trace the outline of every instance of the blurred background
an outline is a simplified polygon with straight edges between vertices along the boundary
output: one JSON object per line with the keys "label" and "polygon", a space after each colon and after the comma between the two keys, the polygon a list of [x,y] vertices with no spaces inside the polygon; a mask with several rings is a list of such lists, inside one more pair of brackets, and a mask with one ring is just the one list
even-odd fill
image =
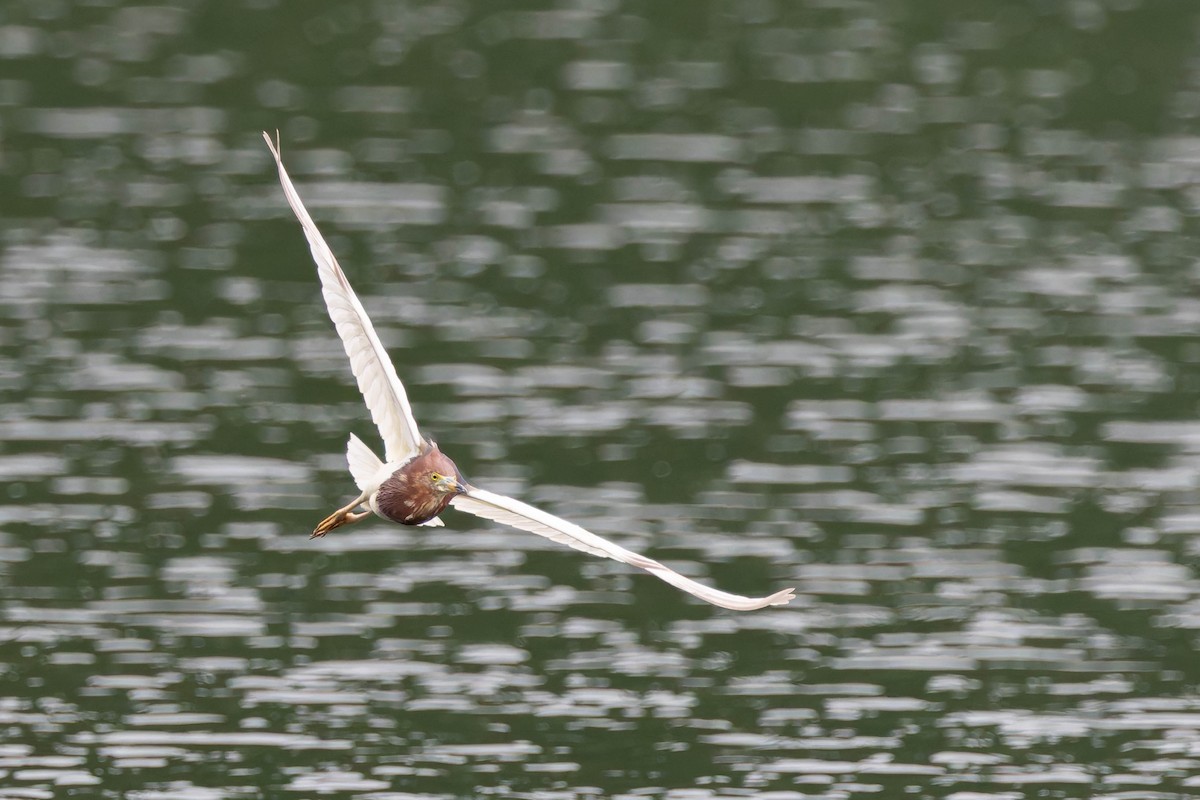
{"label": "blurred background", "polygon": [[[1200,201],[1200,8],[1139,0],[694,2],[368,2],[11,0],[0,20],[0,797],[263,798],[866,798],[1184,798],[1200,788],[1200,500],[1200,270],[1194,217]],[[423,427],[477,484],[526,499],[726,590],[759,595],[795,584],[792,606],[741,615],[705,606],[644,574],[450,511],[437,531],[371,521],[310,542],[312,525],[356,493],[343,461],[349,432],[379,446],[322,303],[313,265],[260,137],[278,128],[287,165],[388,345]]]}

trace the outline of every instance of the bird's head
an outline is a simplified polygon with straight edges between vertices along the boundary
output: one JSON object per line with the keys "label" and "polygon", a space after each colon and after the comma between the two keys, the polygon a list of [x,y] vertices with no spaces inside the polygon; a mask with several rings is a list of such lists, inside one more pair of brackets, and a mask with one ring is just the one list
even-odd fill
{"label": "bird's head", "polygon": [[440,452],[435,444],[431,443],[429,450],[424,453],[424,475],[419,478],[425,480],[434,492],[441,495],[455,495],[467,492],[467,484],[453,461]]}
{"label": "bird's head", "polygon": [[466,491],[465,485],[454,475],[433,470],[429,474],[429,479],[435,492],[443,494],[460,494]]}

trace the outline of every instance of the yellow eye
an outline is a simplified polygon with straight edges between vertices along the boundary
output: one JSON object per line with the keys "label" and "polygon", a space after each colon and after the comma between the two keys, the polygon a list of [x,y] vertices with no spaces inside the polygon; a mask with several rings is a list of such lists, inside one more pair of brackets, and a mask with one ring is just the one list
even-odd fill
{"label": "yellow eye", "polygon": [[430,476],[432,481],[437,482],[442,480],[444,476],[437,472],[433,472]]}

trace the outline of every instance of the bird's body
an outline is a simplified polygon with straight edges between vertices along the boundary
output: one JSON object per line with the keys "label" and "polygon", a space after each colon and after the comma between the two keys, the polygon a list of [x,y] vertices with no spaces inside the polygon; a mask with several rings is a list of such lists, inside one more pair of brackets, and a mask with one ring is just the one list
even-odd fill
{"label": "bird's body", "polygon": [[437,517],[452,501],[454,492],[438,492],[433,481],[425,476],[442,475],[453,477],[460,487],[467,485],[454,463],[439,450],[432,442],[423,452],[401,466],[385,479],[369,500],[371,506],[378,515],[398,523],[408,525],[422,525]]}
{"label": "bird's body", "polygon": [[[317,268],[327,308],[344,346],[360,390],[384,441],[386,461],[380,459],[352,433],[347,448],[347,464],[361,494],[320,522],[312,534],[317,538],[340,526],[358,521],[372,514],[406,525],[442,526],[439,516],[448,506],[542,536],[585,552],[617,560],[647,571],[666,582],[715,605],[734,610],[749,610],[788,603],[794,592],[789,588],[763,598],[742,597],[705,586],[647,557],[625,549],[574,524],[511,498],[469,485],[451,459],[420,434],[404,388],[365,311],[334,256],[304,206],[283,165],[277,144],[263,133],[275,160],[286,198],[302,226]],[[354,511],[365,504],[371,511]]]}

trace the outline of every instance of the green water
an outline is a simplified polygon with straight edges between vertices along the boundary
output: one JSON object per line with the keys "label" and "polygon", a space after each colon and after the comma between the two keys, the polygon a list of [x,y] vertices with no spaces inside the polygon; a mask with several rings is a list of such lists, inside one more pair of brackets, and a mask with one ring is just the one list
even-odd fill
{"label": "green water", "polygon": [[[255,3],[10,3],[0,19],[0,798],[523,798],[953,798],[1190,798],[1200,786],[1200,580],[1199,271],[1195,221],[1200,167],[1197,13],[1185,4],[1124,0],[1023,3]],[[643,573],[449,510],[437,531],[368,521],[311,542],[313,524],[356,493],[342,455],[349,432],[379,446],[322,303],[313,266],[260,137],[278,128],[289,169],[390,349],[421,425],[476,484],[525,499],[725,590],[757,595],[796,585],[792,605],[743,615],[710,608]]]}

